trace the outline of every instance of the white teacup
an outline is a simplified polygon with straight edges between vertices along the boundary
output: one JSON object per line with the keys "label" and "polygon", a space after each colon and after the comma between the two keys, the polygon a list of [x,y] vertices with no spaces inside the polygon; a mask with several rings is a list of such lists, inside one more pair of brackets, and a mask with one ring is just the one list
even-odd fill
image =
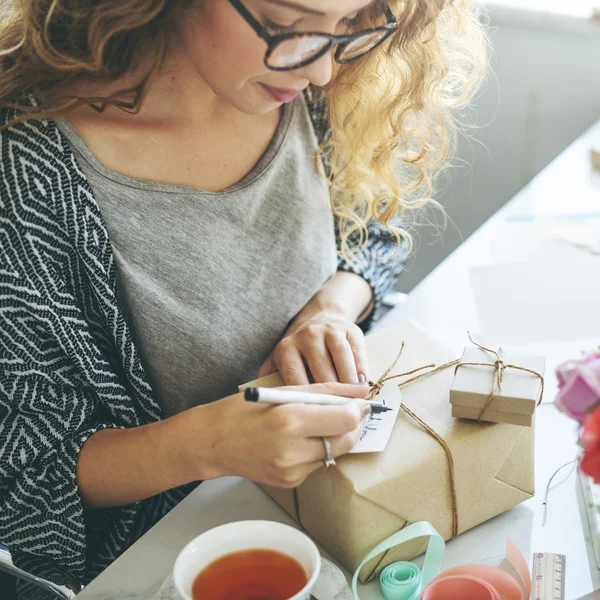
{"label": "white teacup", "polygon": [[301,564],[308,577],[308,582],[301,590],[288,600],[308,600],[319,575],[321,567],[321,557],[315,544],[307,535],[292,527],[276,522],[256,520],[234,522],[214,528],[200,535],[190,542],[180,553],[175,563],[173,576],[176,588],[183,600],[192,600],[192,585],[197,575],[211,563],[220,557],[235,552],[254,549],[265,549],[278,551],[293,558]]}

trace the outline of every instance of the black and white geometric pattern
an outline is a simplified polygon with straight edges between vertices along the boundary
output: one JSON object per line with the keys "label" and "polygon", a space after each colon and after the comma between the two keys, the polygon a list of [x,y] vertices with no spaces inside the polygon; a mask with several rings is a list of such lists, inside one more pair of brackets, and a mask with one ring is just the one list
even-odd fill
{"label": "black and white geometric pattern", "polygon": [[[139,503],[108,510],[84,511],[76,484],[76,463],[82,444],[94,433],[105,428],[130,428],[157,421],[162,416],[116,296],[115,265],[107,232],[91,189],[66,141],[53,122],[37,120],[15,125],[0,133],[0,542],[8,546],[17,566],[61,584],[72,582],[88,583],[187,494],[194,485],[166,492]],[[400,261],[382,261],[396,249],[394,240],[378,232],[363,251],[364,276],[374,288],[378,305],[401,271]],[[320,140],[327,134],[325,113],[321,101],[307,94]],[[0,123],[5,124],[17,114],[12,110],[0,110]],[[35,592],[28,590],[21,597],[33,600]],[[355,270],[341,260],[340,269]]]}

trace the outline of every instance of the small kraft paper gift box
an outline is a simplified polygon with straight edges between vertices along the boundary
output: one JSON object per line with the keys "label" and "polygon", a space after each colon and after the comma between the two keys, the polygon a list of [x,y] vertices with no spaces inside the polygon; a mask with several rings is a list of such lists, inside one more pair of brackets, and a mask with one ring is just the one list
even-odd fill
{"label": "small kraft paper gift box", "polygon": [[[351,454],[338,458],[335,467],[317,469],[295,490],[260,486],[349,570],[354,571],[368,552],[387,537],[417,521],[429,521],[447,541],[485,521],[531,498],[534,493],[534,428],[478,422],[452,418],[449,393],[458,356],[413,322],[405,322],[367,336],[366,342],[370,368],[369,377],[377,382],[393,363],[403,342],[406,347],[390,375],[407,372],[427,365],[452,363],[451,367],[433,372],[400,388],[403,409],[399,408],[385,450],[373,453]],[[360,580],[364,582],[379,574],[384,567],[396,561],[412,559],[426,551],[427,539],[415,539],[365,564],[360,573]],[[410,375],[401,379],[391,379],[384,383],[374,401],[384,402],[398,392],[398,383],[415,377]],[[242,387],[283,385],[278,375],[271,376]]]}
{"label": "small kraft paper gift box", "polygon": [[465,348],[461,362],[455,369],[455,376],[450,392],[453,416],[473,420],[527,426],[532,426],[534,412],[542,397],[545,361],[543,357],[506,354],[501,350],[496,351],[477,345]]}

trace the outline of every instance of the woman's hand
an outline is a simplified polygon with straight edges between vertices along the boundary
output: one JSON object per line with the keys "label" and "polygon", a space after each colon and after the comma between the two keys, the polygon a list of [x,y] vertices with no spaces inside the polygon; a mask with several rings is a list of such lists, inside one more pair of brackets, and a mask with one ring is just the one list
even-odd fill
{"label": "woman's hand", "polygon": [[278,370],[286,385],[309,385],[309,372],[315,383],[337,382],[354,383],[368,381],[368,364],[364,336],[360,328],[339,311],[325,310],[308,315],[304,314],[302,320],[294,322],[283,338],[278,344],[270,357],[261,368],[258,374],[259,378]]}
{"label": "woman's hand", "polygon": [[104,429],[92,434],[82,447],[77,465],[77,481],[84,505],[89,509],[121,506],[140,501],[172,488],[195,481],[233,475],[280,487],[293,487],[298,485],[313,471],[322,466],[325,453],[321,437],[326,436],[330,439],[333,455],[337,457],[350,451],[360,437],[370,406],[363,398],[368,394],[368,386],[333,383],[308,386],[299,389],[316,393],[334,394],[352,399],[342,406],[330,406],[295,404],[273,406],[245,401],[241,393],[210,404],[198,406],[161,421],[128,429]]}
{"label": "woman's hand", "polygon": [[291,323],[271,355],[258,371],[258,378],[278,371],[286,385],[307,385],[311,380],[317,383],[335,382],[354,383],[369,380],[368,363],[363,332],[355,323],[366,317],[373,307],[373,295],[369,284],[361,277],[352,273],[338,271],[303,308]]}
{"label": "woman's hand", "polygon": [[308,475],[322,466],[325,453],[322,437],[328,437],[331,443],[333,456],[338,457],[349,452],[360,438],[370,406],[364,399],[369,390],[368,385],[348,385],[337,383],[330,383],[291,388],[314,393],[324,393],[353,398],[343,405],[316,405],[302,404],[266,405],[244,401],[243,394],[236,394],[216,402],[194,408],[173,418],[180,419],[179,434],[181,447],[186,449],[187,468],[196,473],[195,479],[209,479],[232,475],[278,487],[297,487]]}

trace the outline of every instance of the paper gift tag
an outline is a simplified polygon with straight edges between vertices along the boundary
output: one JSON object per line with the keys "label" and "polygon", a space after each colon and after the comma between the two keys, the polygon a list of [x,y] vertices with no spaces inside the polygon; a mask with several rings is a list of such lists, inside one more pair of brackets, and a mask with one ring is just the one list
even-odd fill
{"label": "paper gift tag", "polygon": [[351,451],[350,453],[357,453],[380,452],[385,449],[392,433],[398,414],[402,399],[402,395],[396,382],[393,381],[385,383],[379,395],[373,400],[384,404],[394,410],[377,415],[371,414],[359,441]]}

